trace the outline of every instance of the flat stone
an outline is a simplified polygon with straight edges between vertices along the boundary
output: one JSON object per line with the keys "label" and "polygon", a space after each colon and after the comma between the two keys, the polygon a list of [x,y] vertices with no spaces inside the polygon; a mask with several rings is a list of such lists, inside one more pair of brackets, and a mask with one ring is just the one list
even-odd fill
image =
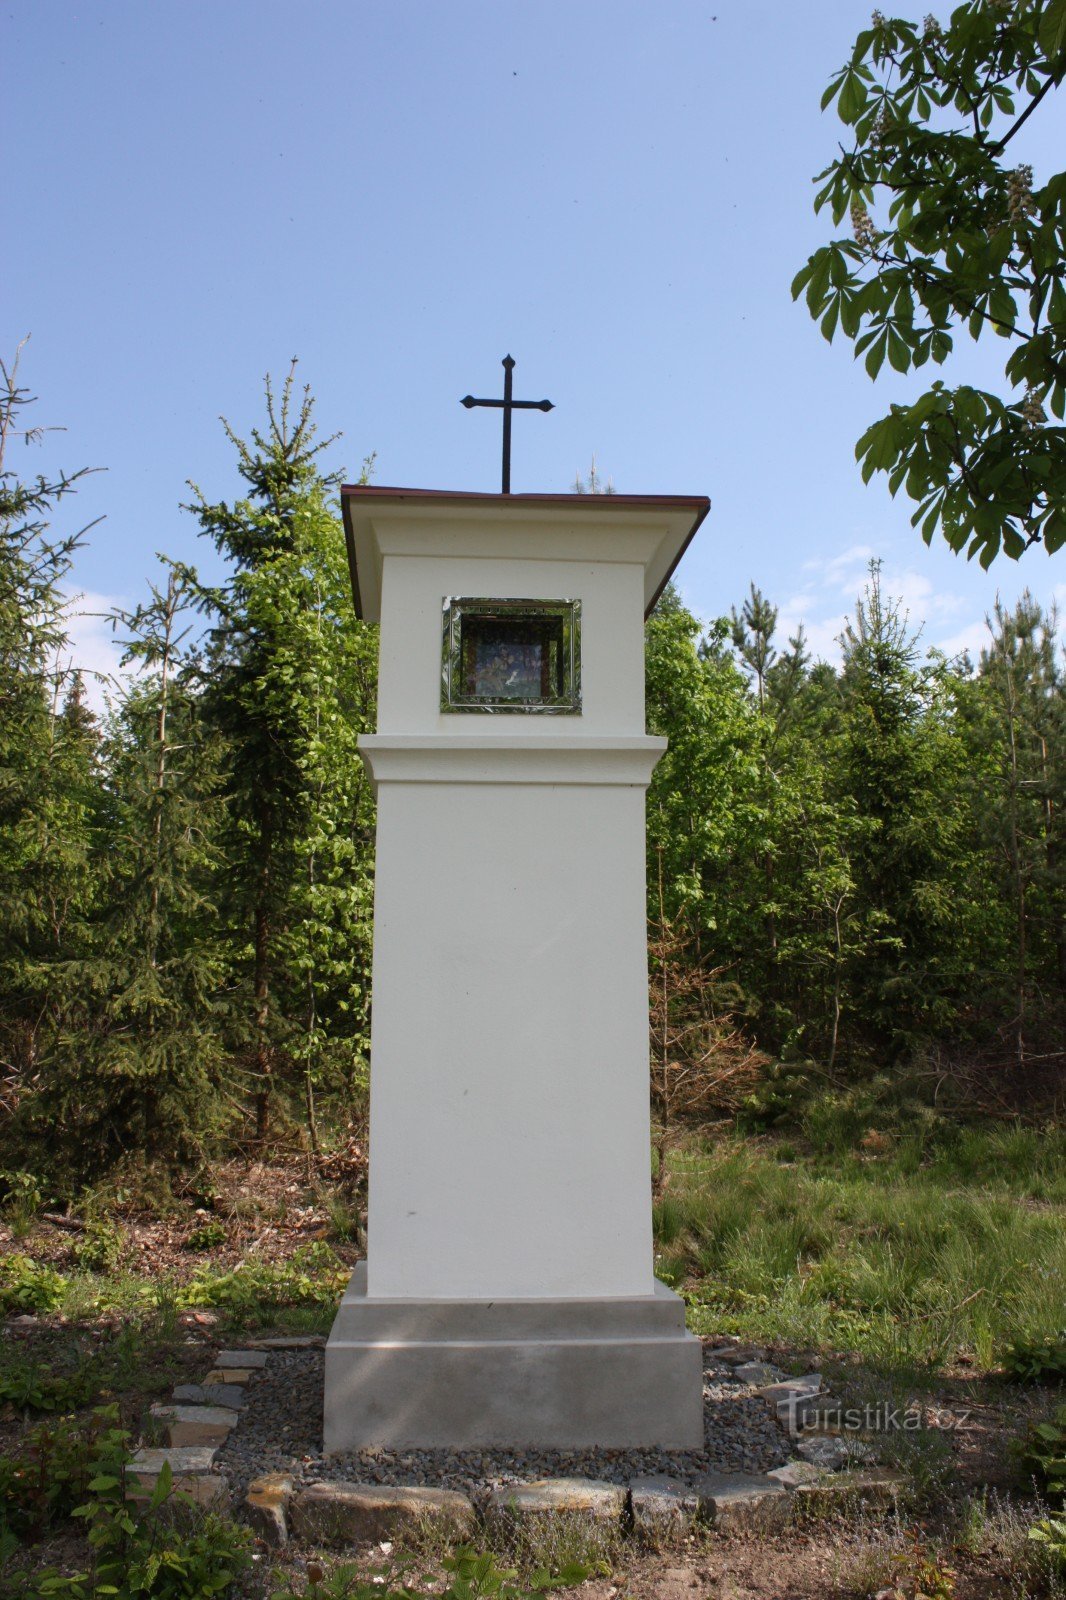
{"label": "flat stone", "polygon": [[765,1352],[759,1348],[745,1345],[718,1348],[710,1352],[711,1357],[727,1365],[739,1365],[764,1359]]}
{"label": "flat stone", "polygon": [[630,1485],[630,1506],[634,1530],[651,1544],[674,1540],[690,1531],[699,1512],[699,1498],[689,1486],[677,1479],[661,1475],[635,1479]]}
{"label": "flat stone", "polygon": [[477,1522],[473,1504],[465,1495],[444,1489],[317,1482],[298,1493],[291,1501],[288,1518],[293,1534],[303,1541],[340,1544],[387,1538],[398,1532],[417,1529],[432,1521],[435,1530],[464,1537],[472,1535]]}
{"label": "flat stone", "polygon": [[814,1397],[821,1393],[823,1380],[820,1373],[811,1373],[800,1377],[794,1377],[760,1387],[756,1392],[773,1406],[794,1399]]}
{"label": "flat stone", "polygon": [[853,1471],[841,1471],[824,1476],[818,1481],[800,1485],[795,1491],[796,1497],[820,1503],[853,1500],[880,1507],[891,1507],[906,1486],[906,1480],[902,1475],[882,1467],[867,1467]]}
{"label": "flat stone", "polygon": [[223,1384],[204,1385],[180,1384],[174,1387],[173,1398],[176,1403],[190,1405],[202,1404],[214,1407],[220,1406],[238,1410],[243,1408],[246,1403],[245,1391],[242,1386]]}
{"label": "flat stone", "polygon": [[827,1394],[813,1396],[801,1396],[794,1400],[777,1406],[779,1420],[801,1431],[828,1434],[837,1434],[843,1431],[844,1413],[847,1408],[837,1398]]}
{"label": "flat stone", "polygon": [[157,1449],[144,1448],[136,1451],[127,1470],[127,1482],[130,1499],[145,1500],[154,1492],[165,1463],[171,1467],[173,1490],[184,1492],[200,1505],[215,1505],[228,1498],[228,1488],[225,1478],[212,1470],[218,1450],[204,1446]]}
{"label": "flat stone", "polygon": [[782,1485],[762,1475],[740,1474],[721,1474],[712,1472],[700,1476],[695,1485],[701,1512],[716,1528],[727,1533],[770,1530],[779,1527],[788,1519],[790,1497]]}
{"label": "flat stone", "polygon": [[783,1466],[769,1471],[766,1475],[769,1479],[780,1484],[788,1491],[793,1491],[805,1485],[819,1481],[825,1476],[826,1469],[802,1460],[792,1460]]}
{"label": "flat stone", "polygon": [[555,1478],[498,1487],[491,1492],[486,1513],[488,1520],[514,1519],[547,1514],[576,1514],[598,1520],[621,1521],[628,1495],[625,1487],[582,1478]]}
{"label": "flat stone", "polygon": [[243,1385],[250,1381],[257,1369],[247,1368],[230,1368],[224,1369],[216,1368],[209,1372],[202,1381],[202,1387],[209,1387],[223,1385]]}
{"label": "flat stone", "polygon": [[796,1455],[807,1462],[829,1471],[836,1471],[846,1466],[849,1462],[869,1449],[859,1441],[848,1443],[838,1436],[805,1438],[795,1446]]}
{"label": "flat stone", "polygon": [[234,1410],[222,1407],[157,1404],[151,1407],[151,1416],[166,1426],[168,1447],[218,1446],[224,1444],[238,1420],[238,1413]]}
{"label": "flat stone", "polygon": [[216,1368],[260,1369],[266,1366],[268,1358],[267,1352],[253,1349],[243,1350],[224,1350],[219,1352],[215,1358],[214,1364]]}
{"label": "flat stone", "polygon": [[264,1475],[254,1480],[249,1484],[243,1507],[245,1519],[259,1538],[268,1548],[277,1549],[288,1543],[288,1511],[293,1489],[293,1477],[284,1473],[278,1472]]}
{"label": "flat stone", "polygon": [[758,1361],[751,1361],[734,1365],[734,1374],[737,1379],[747,1383],[761,1385],[770,1385],[783,1379],[786,1375],[778,1368],[770,1364]]}

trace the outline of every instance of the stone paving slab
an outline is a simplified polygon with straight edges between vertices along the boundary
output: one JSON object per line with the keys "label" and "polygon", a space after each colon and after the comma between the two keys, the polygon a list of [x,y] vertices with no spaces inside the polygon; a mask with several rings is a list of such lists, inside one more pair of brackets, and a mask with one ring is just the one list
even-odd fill
{"label": "stone paving slab", "polygon": [[793,1399],[818,1397],[822,1391],[823,1379],[821,1373],[810,1373],[800,1377],[793,1377],[757,1388],[758,1395],[773,1405]]}
{"label": "stone paving slab", "polygon": [[826,1476],[826,1469],[802,1460],[793,1460],[781,1467],[770,1470],[766,1475],[770,1480],[781,1484],[788,1491],[796,1490],[802,1486],[819,1481]]}
{"label": "stone paving slab", "polygon": [[874,1466],[824,1475],[820,1480],[799,1486],[795,1492],[797,1498],[819,1503],[856,1500],[879,1507],[890,1508],[907,1484],[903,1476],[887,1468]]}
{"label": "stone paving slab", "polygon": [[466,1496],[453,1491],[431,1488],[319,1482],[311,1485],[294,1496],[289,1509],[289,1522],[294,1536],[312,1543],[341,1544],[386,1538],[395,1533],[417,1529],[431,1522],[436,1530],[467,1538],[475,1533],[476,1524],[474,1505]]}
{"label": "stone paving slab", "polygon": [[828,1393],[816,1396],[802,1397],[786,1406],[777,1406],[779,1420],[803,1431],[816,1432],[824,1434],[836,1434],[843,1431],[843,1413],[847,1409],[840,1400]]}
{"label": "stone paving slab", "polygon": [[634,1531],[650,1543],[668,1542],[690,1531],[700,1511],[699,1498],[688,1485],[678,1479],[662,1475],[654,1475],[633,1480],[630,1485],[630,1507]]}
{"label": "stone paving slab", "polygon": [[240,1411],[246,1404],[246,1395],[243,1386],[223,1384],[204,1385],[196,1384],[179,1384],[174,1387],[173,1399],[176,1403],[190,1405],[202,1404],[215,1407],[219,1406]]}
{"label": "stone paving slab", "polygon": [[157,1449],[146,1448],[136,1451],[127,1470],[127,1482],[130,1499],[146,1500],[156,1488],[164,1464],[170,1464],[173,1490],[183,1492],[202,1505],[215,1504],[228,1498],[228,1487],[224,1478],[212,1470],[218,1451],[205,1446]]}
{"label": "stone paving slab", "polygon": [[238,1418],[237,1410],[221,1407],[169,1404],[156,1404],[151,1407],[151,1416],[167,1427],[168,1447],[216,1446],[225,1443]]}
{"label": "stone paving slab", "polygon": [[243,1350],[221,1350],[214,1359],[214,1367],[221,1368],[260,1369],[266,1366],[268,1358],[266,1350],[245,1349]]}
{"label": "stone paving slab", "polygon": [[750,1384],[769,1385],[784,1380],[785,1374],[777,1367],[769,1363],[754,1360],[749,1362],[733,1364],[734,1374],[737,1379]]}
{"label": "stone paving slab", "polygon": [[288,1474],[277,1472],[260,1476],[250,1483],[243,1505],[245,1518],[259,1539],[271,1549],[281,1548],[288,1543],[288,1512],[293,1490],[293,1478]]}
{"label": "stone paving slab", "polygon": [[548,1514],[570,1513],[597,1519],[621,1521],[626,1504],[627,1492],[625,1486],[578,1478],[554,1478],[497,1487],[491,1492],[486,1513],[489,1519],[512,1519]]}
{"label": "stone paving slab", "polygon": [[213,1368],[202,1381],[202,1387],[209,1387],[215,1385],[246,1385],[255,1375],[257,1369],[249,1368]]}
{"label": "stone paving slab", "polygon": [[766,1531],[781,1526],[789,1515],[790,1496],[782,1485],[766,1477],[749,1474],[728,1474],[708,1473],[700,1475],[694,1486],[702,1512],[720,1531],[728,1532]]}
{"label": "stone paving slab", "polygon": [[872,1447],[858,1439],[845,1439],[835,1435],[826,1437],[813,1437],[799,1441],[795,1446],[795,1453],[799,1458],[830,1471],[837,1471],[858,1460],[870,1460],[874,1454]]}

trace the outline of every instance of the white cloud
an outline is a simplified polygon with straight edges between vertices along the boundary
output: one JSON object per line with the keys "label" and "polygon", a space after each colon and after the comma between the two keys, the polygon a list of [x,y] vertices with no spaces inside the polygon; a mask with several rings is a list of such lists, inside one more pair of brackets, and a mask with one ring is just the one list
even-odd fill
{"label": "white cloud", "polygon": [[836,586],[843,592],[850,592],[864,581],[870,560],[876,558],[876,551],[868,545],[860,544],[851,546],[838,555],[826,561],[814,560],[803,563],[803,570],[819,573],[824,586]]}
{"label": "white cloud", "polygon": [[[778,625],[781,636],[793,635],[802,622],[813,658],[839,664],[841,653],[838,640],[869,580],[869,564],[876,554],[870,546],[857,544],[826,560],[804,562],[804,572],[809,574],[801,592],[792,596],[780,606]],[[968,614],[972,617],[972,602],[960,593],[937,588],[928,574],[909,566],[883,562],[880,574],[882,594],[900,607],[914,633],[919,633],[920,648],[936,647],[952,657],[968,647],[973,652],[980,647],[984,630],[983,620],[963,621]]]}
{"label": "white cloud", "polygon": [[106,710],[108,689],[112,691],[124,673],[120,667],[121,647],[106,617],[116,607],[126,607],[129,603],[125,596],[91,591],[84,591],[69,596],[66,623],[68,642],[62,658],[63,665],[83,674],[86,699],[91,708],[99,714]]}

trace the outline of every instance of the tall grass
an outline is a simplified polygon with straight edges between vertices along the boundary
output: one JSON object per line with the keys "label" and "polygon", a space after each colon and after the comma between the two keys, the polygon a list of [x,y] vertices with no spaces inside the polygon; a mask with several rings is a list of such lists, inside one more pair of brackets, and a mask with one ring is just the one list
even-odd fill
{"label": "tall grass", "polygon": [[735,1140],[680,1149],[671,1156],[668,1186],[656,1209],[658,1272],[686,1293],[692,1325],[699,1331],[725,1331],[831,1349],[851,1349],[886,1367],[937,1366],[964,1349],[982,1366],[990,1366],[1012,1338],[1037,1339],[1056,1334],[1066,1321],[1066,1166],[1062,1134],[1017,1128],[951,1130],[925,1140],[914,1130],[874,1160],[847,1144],[848,1122],[831,1108],[807,1119],[807,1152],[787,1166],[769,1145]]}

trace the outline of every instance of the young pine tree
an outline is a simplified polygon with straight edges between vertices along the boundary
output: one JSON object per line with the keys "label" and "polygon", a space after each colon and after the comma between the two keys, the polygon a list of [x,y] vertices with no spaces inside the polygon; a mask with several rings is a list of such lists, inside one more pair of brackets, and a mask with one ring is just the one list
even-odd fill
{"label": "young pine tree", "polygon": [[248,493],[235,503],[209,502],[199,491],[193,507],[202,529],[232,566],[226,583],[203,596],[214,620],[208,650],[205,706],[210,722],[226,743],[224,856],[219,905],[227,941],[232,994],[231,1039],[255,1102],[257,1135],[266,1138],[278,1089],[303,1096],[312,1145],[315,1141],[314,1088],[339,1070],[349,1082],[362,1071],[371,942],[372,804],[356,747],[357,734],[373,725],[377,634],[352,616],[342,532],[331,495],[338,477],[321,472],[319,457],[333,440],[317,441],[309,390],[297,402],[291,369],[278,401],[266,381],[267,428],[243,440],[225,423]]}
{"label": "young pine tree", "polygon": [[137,1163],[194,1164],[204,1157],[221,1120],[224,1061],[217,1012],[223,972],[211,892],[220,810],[217,742],[204,729],[196,693],[196,659],[188,650],[189,583],[171,569],[165,590],[153,586],[150,601],[131,612],[114,613],[114,626],[125,634],[123,664],[139,669],[125,680],[105,745],[110,799],[101,871],[104,881],[86,952],[69,966],[64,1030],[46,1065],[29,1122],[70,1131],[54,1142],[54,1166],[59,1185],[70,1188],[103,1175],[125,1158]]}
{"label": "young pine tree", "polygon": [[988,623],[991,638],[981,657],[977,686],[984,714],[984,748],[994,752],[982,822],[994,881],[1011,912],[1013,1016],[1010,1027],[1017,1064],[1025,1063],[1030,1023],[1060,1014],[1066,992],[1066,691],[1059,654],[1057,614],[1046,615],[1027,591],[1011,612],[998,603]]}
{"label": "young pine tree", "polygon": [[65,963],[80,950],[95,891],[92,857],[93,827],[101,796],[96,761],[96,728],[85,707],[81,684],[65,662],[66,629],[62,586],[86,529],[53,537],[50,520],[88,469],[68,476],[23,478],[13,469],[14,446],[36,444],[43,430],[27,425],[24,413],[34,400],[18,380],[19,355],[9,368],[0,362],[0,1076],[3,1108],[10,1114],[35,1087],[42,1062],[58,1029],[67,995]]}

